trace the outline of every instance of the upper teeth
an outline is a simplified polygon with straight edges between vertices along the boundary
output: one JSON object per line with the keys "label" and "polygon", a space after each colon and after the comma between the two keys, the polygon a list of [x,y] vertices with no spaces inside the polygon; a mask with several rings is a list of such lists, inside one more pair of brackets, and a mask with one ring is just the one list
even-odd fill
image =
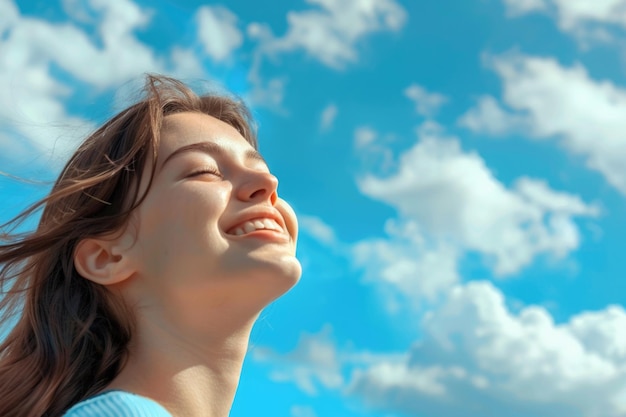
{"label": "upper teeth", "polygon": [[280,226],[275,220],[268,218],[261,218],[247,221],[240,225],[232,231],[232,234],[241,235],[252,232],[256,230],[267,229],[282,232],[282,228]]}

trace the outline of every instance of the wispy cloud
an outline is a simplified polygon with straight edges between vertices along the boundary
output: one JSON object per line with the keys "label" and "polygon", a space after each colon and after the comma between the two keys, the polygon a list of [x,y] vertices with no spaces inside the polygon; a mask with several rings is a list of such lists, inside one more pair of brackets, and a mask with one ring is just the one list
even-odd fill
{"label": "wispy cloud", "polygon": [[338,107],[333,103],[329,103],[323,110],[321,114],[320,121],[320,129],[323,131],[327,131],[331,129],[336,118],[338,113]]}
{"label": "wispy cloud", "polygon": [[354,134],[354,141],[356,149],[361,149],[372,145],[377,137],[378,133],[370,127],[366,126],[362,126],[355,129]]}
{"label": "wispy cloud", "polygon": [[298,405],[293,405],[290,410],[291,414],[291,417],[317,417],[317,414],[315,412],[314,408],[310,406]]}
{"label": "wispy cloud", "polygon": [[303,230],[321,242],[330,245],[337,243],[336,237],[333,228],[318,217],[313,216],[299,215],[298,217],[298,221]]}
{"label": "wispy cloud", "polygon": [[439,111],[440,107],[448,101],[447,97],[439,93],[427,91],[424,87],[417,84],[412,84],[404,90],[405,96],[413,101],[415,105],[416,112],[425,117],[432,117]]}
{"label": "wispy cloud", "polygon": [[526,116],[504,108],[495,97],[486,95],[478,98],[476,106],[467,111],[464,115],[459,118],[459,125],[467,128],[475,132],[485,133],[496,136],[500,136],[515,132],[522,132],[528,128],[528,120]]}
{"label": "wispy cloud", "polygon": [[626,0],[610,0],[594,2],[583,0],[503,0],[510,16],[516,17],[535,12],[547,13],[555,18],[559,27],[563,32],[571,34],[585,46],[591,41],[599,41],[604,42],[616,39],[611,29],[618,28],[622,30],[626,29]]}
{"label": "wispy cloud", "polygon": [[338,2],[330,0],[307,0],[307,3],[318,6],[318,8],[289,12],[287,16],[288,28],[284,36],[275,37],[268,25],[253,23],[248,27],[249,36],[258,39],[260,51],[270,56],[298,50],[302,50],[325,65],[337,69],[344,68],[346,64],[358,61],[357,43],[369,34],[385,31],[396,31],[402,28],[407,18],[405,10],[394,0],[349,0]]}
{"label": "wispy cloud", "polygon": [[274,370],[269,374],[273,380],[281,382],[293,382],[303,391],[311,395],[317,395],[320,388],[331,389],[340,389],[345,383],[341,370],[341,363],[332,335],[332,329],[328,324],[317,334],[303,334],[295,350],[286,355],[278,354],[271,349],[259,347],[252,351],[254,360],[260,362],[272,362]]}
{"label": "wispy cloud", "polygon": [[518,16],[536,11],[543,11],[548,9],[548,0],[503,0],[504,3],[507,9],[507,13],[511,16],[517,17]]}
{"label": "wispy cloud", "polygon": [[198,27],[198,36],[204,48],[204,50],[215,62],[222,62],[228,60],[232,53],[243,44],[243,35],[238,26],[238,17],[230,10],[222,6],[201,6],[196,13],[196,20]]}

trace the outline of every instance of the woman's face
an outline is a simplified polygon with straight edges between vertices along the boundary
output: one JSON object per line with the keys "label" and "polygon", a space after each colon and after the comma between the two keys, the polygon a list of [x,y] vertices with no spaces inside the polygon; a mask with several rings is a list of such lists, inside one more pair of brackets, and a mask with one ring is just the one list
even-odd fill
{"label": "woman's face", "polygon": [[188,112],[166,116],[161,133],[161,141],[155,177],[146,198],[139,207],[133,225],[134,243],[129,250],[137,272],[126,284],[135,305],[185,320],[198,320],[198,325],[202,324],[202,315],[218,309],[243,314],[258,311],[292,287],[300,277],[301,267],[295,256],[297,225],[295,214],[288,204],[277,197],[277,181],[261,157],[233,127],[208,115]]}

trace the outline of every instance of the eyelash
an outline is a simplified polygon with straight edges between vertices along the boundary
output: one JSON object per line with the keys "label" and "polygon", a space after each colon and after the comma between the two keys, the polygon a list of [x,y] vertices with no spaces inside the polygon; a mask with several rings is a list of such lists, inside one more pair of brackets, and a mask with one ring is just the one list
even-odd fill
{"label": "eyelash", "polygon": [[204,168],[193,172],[187,176],[189,177],[193,177],[205,174],[210,174],[216,176],[220,178],[223,178],[222,174],[217,170],[208,168]]}

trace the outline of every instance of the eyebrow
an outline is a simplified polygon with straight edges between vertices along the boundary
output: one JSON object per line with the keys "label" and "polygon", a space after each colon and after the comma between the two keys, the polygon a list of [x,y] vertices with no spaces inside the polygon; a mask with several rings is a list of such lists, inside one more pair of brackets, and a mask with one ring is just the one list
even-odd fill
{"label": "eyebrow", "polygon": [[[166,158],[161,166],[162,170],[168,162],[176,157],[188,152],[201,152],[213,156],[222,156],[226,154],[225,149],[219,145],[213,142],[198,142],[178,148]],[[253,149],[249,149],[244,152],[244,158],[247,160],[259,161],[268,166],[267,162],[259,152]]]}

